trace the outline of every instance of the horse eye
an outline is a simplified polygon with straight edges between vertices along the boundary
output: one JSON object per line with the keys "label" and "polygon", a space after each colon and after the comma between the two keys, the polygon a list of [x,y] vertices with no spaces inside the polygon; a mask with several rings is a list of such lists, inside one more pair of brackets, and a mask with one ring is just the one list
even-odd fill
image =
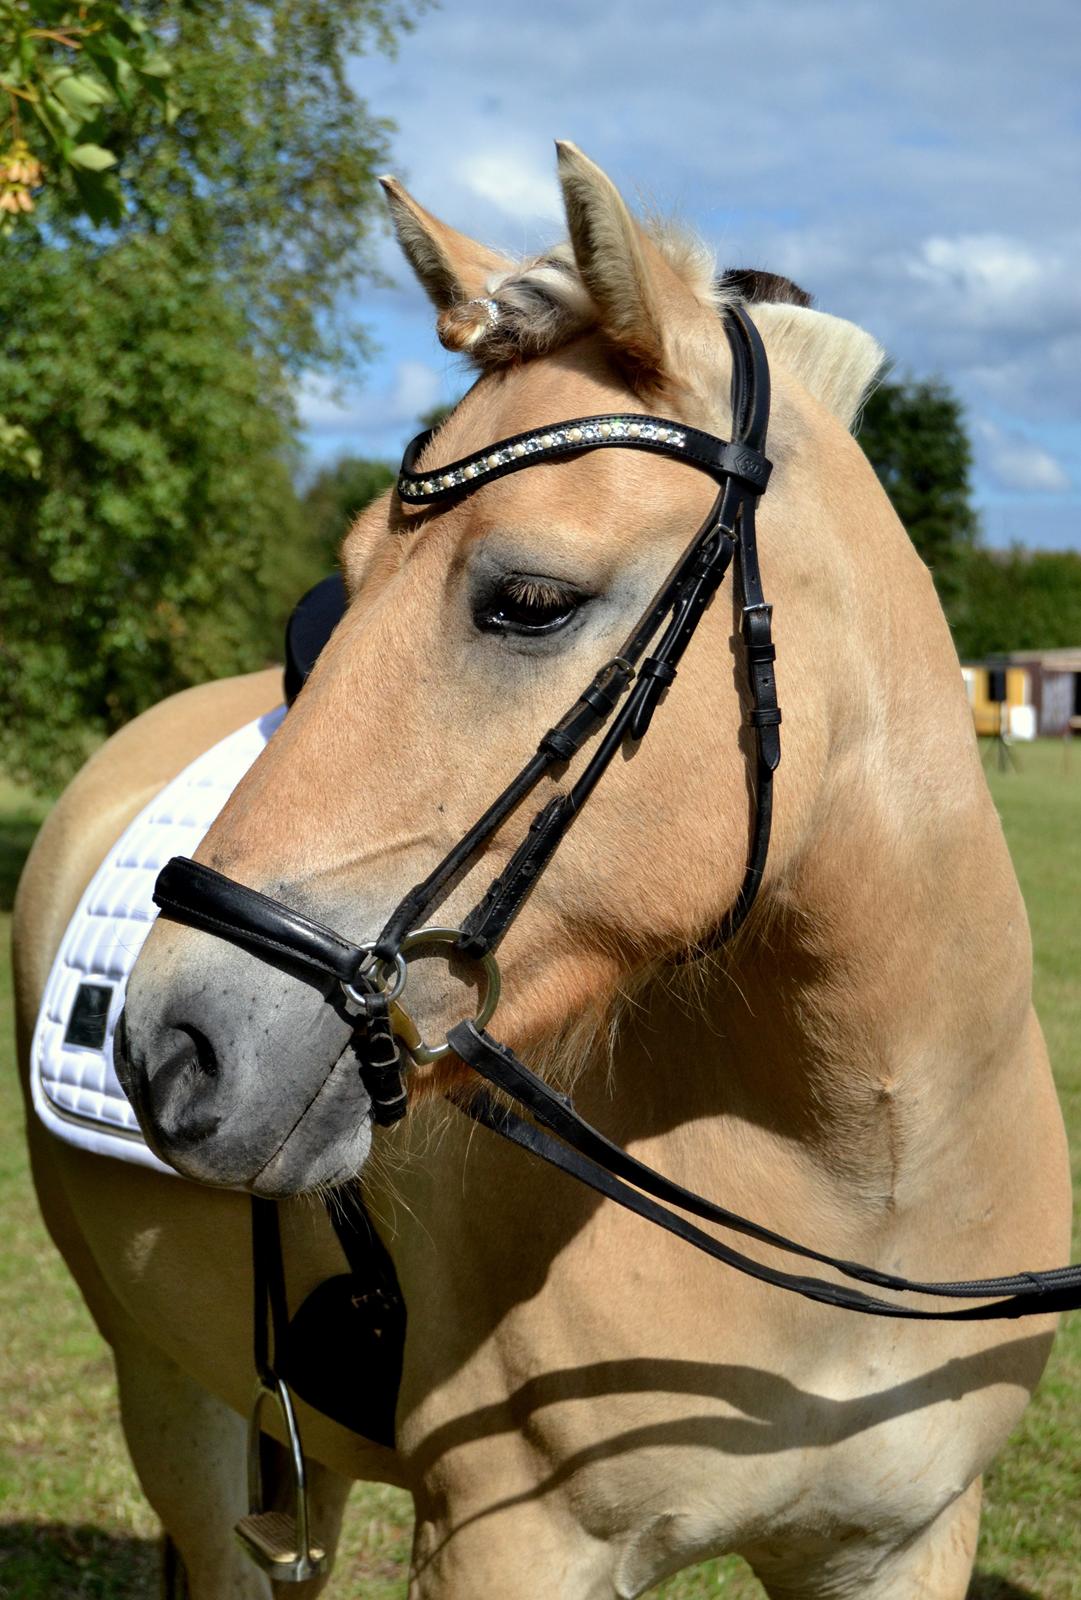
{"label": "horse eye", "polygon": [[554,633],[569,622],[589,596],[569,585],[547,578],[522,575],[512,575],[502,579],[494,589],[479,602],[474,611],[474,622],[481,631],[532,636]]}

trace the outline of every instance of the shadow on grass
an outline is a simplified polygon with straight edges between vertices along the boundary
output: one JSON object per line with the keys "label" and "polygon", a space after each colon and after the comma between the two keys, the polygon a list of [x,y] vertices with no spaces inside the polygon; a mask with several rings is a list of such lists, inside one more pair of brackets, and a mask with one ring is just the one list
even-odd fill
{"label": "shadow on grass", "polygon": [[1022,1587],[1000,1576],[976,1571],[973,1576],[967,1596],[967,1600],[1042,1600],[1034,1591]]}
{"label": "shadow on grass", "polygon": [[[159,1593],[162,1580],[162,1545],[157,1541],[119,1536],[91,1525],[0,1523],[0,1600],[145,1600]],[[998,1575],[976,1572],[966,1600],[1042,1600],[1038,1594]]]}
{"label": "shadow on grass", "polygon": [[38,820],[28,816],[0,817],[0,911],[10,911],[13,905],[15,890],[23,866],[39,827]]}
{"label": "shadow on grass", "polygon": [[117,1535],[90,1525],[13,1522],[0,1524],[0,1600],[146,1600],[160,1592],[162,1557],[160,1542]]}

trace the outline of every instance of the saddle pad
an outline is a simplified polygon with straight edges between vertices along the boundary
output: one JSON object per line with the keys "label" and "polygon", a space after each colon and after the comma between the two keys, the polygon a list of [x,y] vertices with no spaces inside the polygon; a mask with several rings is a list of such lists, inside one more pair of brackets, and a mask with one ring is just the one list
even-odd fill
{"label": "saddle pad", "polygon": [[133,1111],[115,1075],[112,1056],[114,1028],[124,1002],[126,982],[157,913],[151,897],[158,871],[172,855],[192,855],[239,781],[265,747],[285,715],[284,705],[242,728],[207,751],[164,788],[123,833],[93,877],[62,940],[46,986],[32,1044],[31,1078],[34,1109],[52,1133],[75,1147],[172,1173],[146,1146]]}

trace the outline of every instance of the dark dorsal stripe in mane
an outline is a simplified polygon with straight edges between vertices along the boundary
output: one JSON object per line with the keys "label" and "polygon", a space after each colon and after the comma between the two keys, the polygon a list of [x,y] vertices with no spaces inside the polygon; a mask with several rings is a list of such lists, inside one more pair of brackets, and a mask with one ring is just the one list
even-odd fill
{"label": "dark dorsal stripe in mane", "polygon": [[753,268],[729,268],[718,278],[718,289],[730,293],[734,292],[745,304],[782,303],[793,304],[809,309],[814,307],[814,297],[788,277],[761,269]]}

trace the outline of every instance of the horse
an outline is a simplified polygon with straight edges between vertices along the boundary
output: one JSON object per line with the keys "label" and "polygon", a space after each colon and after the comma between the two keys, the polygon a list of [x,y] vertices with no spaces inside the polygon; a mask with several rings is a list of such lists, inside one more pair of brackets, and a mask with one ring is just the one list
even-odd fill
{"label": "horse", "polygon": [[[502,943],[499,1032],[623,1146],[688,1187],[882,1270],[949,1279],[1065,1260],[1071,1206],[1064,1131],[1032,998],[1026,913],[983,775],[956,656],[932,583],[850,430],[882,355],[864,330],[815,310],[783,279],[717,278],[703,246],[672,226],[637,222],[611,180],[571,144],[557,146],[569,242],[520,264],[455,231],[384,179],[399,243],[437,310],[439,337],[477,369],[475,385],[424,448],[423,470],[580,415],[643,412],[721,434],[730,426],[731,356],[718,313],[748,303],[773,370],[772,480],[760,512],[761,562],[774,604],[785,740],[768,860],[755,907],[734,940],[706,953],[742,883],[756,810],[737,594],[721,588],[659,706],[648,739],[626,741]],[[1056,1323],[900,1322],[848,1315],[733,1274],[492,1137],[456,1110],[474,1080],[454,1054],[411,1069],[409,1115],[373,1133],[370,1100],[349,1049],[350,1021],[311,975],[163,915],[153,926],[128,985],[123,1052],[148,1140],[189,1182],[70,1148],[28,1120],[34,1176],[46,1222],[115,1356],[123,1427],[142,1486],[184,1562],[191,1600],[253,1600],[273,1591],[231,1538],[243,1502],[252,1323],[247,1191],[278,1199],[290,1304],[341,1268],[332,1231],[313,1194],[358,1180],[409,1309],[393,1446],[372,1443],[298,1402],[319,1540],[332,1548],[349,1484],[359,1478],[403,1485],[416,1505],[410,1600],[605,1600],[638,1595],[685,1566],[728,1551],[745,1556],[771,1600],[962,1600],[974,1561],[983,1474],[1022,1413],[1047,1359]],[[707,511],[714,487],[676,458],[619,449],[578,451],[493,480],[444,508],[389,493],[358,517],[340,551],[348,605],[302,692],[207,834],[196,859],[361,941],[371,941],[404,891],[460,838],[641,610]],[[281,699],[276,671],[193,688],[154,707],[99,750],[53,810],[29,859],[17,902],[17,987],[23,1058],[50,961],[84,884],[121,829],[188,761]],[[440,1040],[471,1004],[470,969],[424,958],[411,965],[407,1009],[417,1037]],[[439,915],[454,927],[527,832],[519,807],[452,884]],[[559,768],[541,780],[542,800],[563,792]]]}

